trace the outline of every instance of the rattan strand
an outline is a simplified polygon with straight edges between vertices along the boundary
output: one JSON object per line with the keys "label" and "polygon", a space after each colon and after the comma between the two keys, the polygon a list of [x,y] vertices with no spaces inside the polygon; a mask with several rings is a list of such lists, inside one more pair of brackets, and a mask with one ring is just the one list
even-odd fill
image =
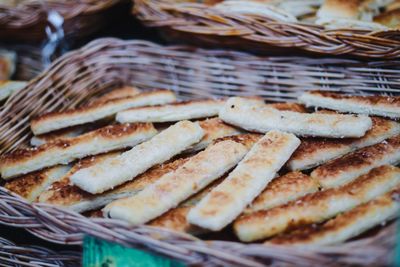
{"label": "rattan strand", "polygon": [[47,18],[49,9],[58,12],[64,19],[63,29],[65,34],[68,38],[79,38],[90,35],[106,25],[109,18],[111,9],[120,3],[127,3],[127,0],[102,0],[104,1],[88,0],[51,1],[45,0],[37,0],[33,1],[27,1],[22,3],[17,6],[4,6],[0,5],[0,38],[8,41],[12,40],[36,42],[41,41],[46,37],[45,29],[49,24]]}
{"label": "rattan strand", "polygon": [[[145,88],[165,88],[175,90],[181,98],[192,98],[237,95],[260,95],[271,101],[293,101],[300,92],[310,89],[337,90],[360,94],[376,93],[393,94],[400,89],[400,71],[398,61],[363,64],[355,60],[339,59],[321,59],[315,60],[298,57],[284,58],[254,56],[244,53],[220,50],[205,50],[179,46],[165,47],[142,41],[123,41],[115,39],[102,39],[93,42],[79,50],[71,52],[56,60],[49,69],[30,82],[24,90],[8,99],[0,109],[0,136],[2,153],[27,143],[29,139],[29,118],[45,111],[58,110],[78,106],[89,98],[124,84],[130,84]],[[30,204],[0,187],[0,223],[24,228],[42,239],[62,244],[81,244],[84,233],[126,245],[158,252],[194,264],[201,264],[206,266],[221,265],[256,266],[266,265],[275,266],[330,266],[358,264],[374,265],[389,264],[395,240],[395,228],[393,224],[382,228],[377,235],[337,246],[307,248],[295,248],[221,241],[206,242],[189,235],[147,226],[132,227],[121,221],[106,219],[90,219],[76,213],[45,204]]]}
{"label": "rattan strand", "polygon": [[245,15],[228,13],[211,7],[201,2],[195,3],[188,1],[158,0],[132,0],[134,4],[133,12],[146,26],[155,27],[161,30],[167,39],[175,41],[183,41],[190,44],[236,48],[244,49],[248,51],[268,53],[270,54],[275,52],[294,53],[301,51],[330,55],[349,55],[370,58],[382,58],[391,59],[400,57],[400,30],[392,30],[373,32],[348,29],[326,30],[322,27],[313,24],[299,23],[292,23],[275,21],[266,16]]}
{"label": "rattan strand", "polygon": [[0,238],[0,266],[24,266],[37,267],[44,266],[48,267],[65,266],[78,266],[81,260],[81,253],[72,251],[64,251],[56,252],[52,250],[42,247],[33,245],[25,246],[16,245],[16,244],[4,238]]}

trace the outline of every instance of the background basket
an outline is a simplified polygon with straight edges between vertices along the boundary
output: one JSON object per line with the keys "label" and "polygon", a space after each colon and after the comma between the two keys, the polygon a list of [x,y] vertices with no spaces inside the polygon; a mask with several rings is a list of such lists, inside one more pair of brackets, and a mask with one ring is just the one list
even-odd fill
{"label": "background basket", "polygon": [[16,61],[15,72],[12,76],[12,80],[18,80],[27,81],[35,77],[39,74],[49,65],[52,60],[62,53],[57,52],[53,53],[50,58],[49,56],[46,61],[42,53],[42,47],[37,45],[26,45],[22,44],[4,45],[0,44],[0,47],[4,48],[9,51],[12,51],[16,53]]}
{"label": "background basket", "polygon": [[15,7],[11,6],[4,6],[0,5],[0,39],[5,40],[24,41],[35,42],[44,40],[46,37],[45,27],[49,25],[48,18],[48,12],[51,10],[58,12],[64,19],[63,28],[65,36],[72,39],[87,36],[97,31],[108,23],[113,16],[114,13],[118,11],[119,4],[128,2],[125,0],[104,0],[100,1],[92,0],[78,0],[60,1],[36,0],[34,1],[27,1]]}
{"label": "background basket", "polygon": [[56,252],[42,247],[36,246],[19,246],[12,242],[6,239],[0,237],[0,266],[13,266],[17,267],[26,266],[44,267],[69,266],[78,266],[80,262],[81,253],[64,251],[62,252]]}
{"label": "background basket", "polygon": [[133,0],[134,4],[133,12],[146,26],[159,28],[166,39],[177,41],[183,41],[187,43],[206,46],[237,48],[253,52],[272,53],[290,53],[309,52],[330,55],[349,55],[370,58],[382,58],[391,59],[400,57],[400,30],[373,32],[347,29],[335,30],[326,30],[322,27],[314,24],[281,22],[265,17],[227,13],[213,8],[206,4],[207,0],[199,1],[191,1],[155,0]]}
{"label": "background basket", "polygon": [[[4,106],[0,108],[0,138],[2,154],[24,144],[29,140],[29,118],[44,111],[58,110],[78,106],[86,99],[127,83],[144,88],[166,88],[176,91],[182,99],[237,95],[260,95],[271,101],[293,101],[300,92],[308,89],[337,90],[354,93],[381,93],[390,94],[400,92],[400,64],[395,61],[364,64],[355,60],[288,58],[264,58],[238,52],[215,50],[211,51],[179,46],[165,47],[142,41],[123,41],[115,39],[102,39],[93,42],[79,50],[68,53],[55,61],[48,70],[33,80],[24,90],[8,99]],[[164,229],[145,226],[132,227],[122,221],[100,218],[90,219],[74,212],[44,204],[30,204],[0,186],[0,223],[23,228],[43,239],[62,244],[81,244],[84,233],[126,245],[154,251],[191,263],[214,265],[260,266],[268,264],[272,266],[301,266],[320,265],[329,266],[358,264],[383,265],[390,263],[395,242],[395,224],[384,227],[370,236],[338,246],[307,248],[294,248],[255,244],[248,245],[229,241],[217,241],[205,242],[190,235],[173,232]]]}

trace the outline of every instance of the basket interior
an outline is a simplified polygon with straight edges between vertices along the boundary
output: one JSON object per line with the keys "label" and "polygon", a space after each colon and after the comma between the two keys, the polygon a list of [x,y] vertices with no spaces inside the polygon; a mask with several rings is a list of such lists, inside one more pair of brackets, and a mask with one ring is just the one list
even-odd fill
{"label": "basket interior", "polygon": [[[301,92],[314,89],[346,92],[354,94],[379,94],[398,95],[400,91],[400,65],[398,61],[366,63],[354,60],[340,59],[309,59],[297,57],[259,57],[244,53],[219,50],[205,50],[188,47],[165,47],[142,41],[123,41],[115,39],[103,39],[91,43],[79,50],[71,52],[58,59],[44,72],[35,79],[21,92],[8,99],[0,109],[0,130],[1,154],[28,143],[30,135],[29,122],[30,118],[44,112],[59,110],[80,106],[90,99],[122,85],[133,85],[144,89],[163,88],[173,90],[183,99],[214,97],[225,97],[234,95],[249,96],[261,96],[266,100],[271,102],[294,101]],[[162,252],[168,251],[169,245],[152,244],[151,231],[146,228],[134,229],[115,221],[102,219],[88,223],[86,218],[82,218],[75,214],[68,214],[63,210],[43,205],[31,207],[27,203],[15,205],[16,211],[12,205],[16,198],[11,197],[1,189],[0,194],[11,204],[0,208],[6,210],[18,217],[27,212],[25,216],[44,216],[40,218],[52,228],[52,222],[65,231],[56,229],[57,237],[53,236],[41,228],[32,227],[31,231],[39,236],[58,242],[77,242],[81,236],[76,234],[71,237],[66,234],[77,230],[68,228],[67,220],[85,232],[100,235],[106,239],[121,238],[119,234],[124,233],[124,238],[132,237],[133,243],[141,241],[134,235],[145,234],[150,247]],[[211,248],[206,248],[205,243],[196,249],[211,254],[213,249],[238,248],[240,255],[257,255],[257,248],[252,252],[252,247],[230,242],[214,241]],[[174,236],[168,242],[187,245],[190,249],[194,239]],[[218,236],[204,236],[205,239],[234,240],[230,239],[230,234],[225,232]],[[349,262],[359,261],[363,249],[354,250]],[[116,232],[107,232],[111,227],[124,229]],[[356,247],[362,241],[356,240],[351,246]],[[44,212],[39,215],[35,214],[37,207]],[[301,257],[302,251],[295,251],[296,257]],[[383,231],[393,231],[393,225]],[[343,253],[343,248],[336,248],[338,253]],[[161,234],[168,236],[165,231],[159,230]],[[383,245],[394,240],[386,239]],[[382,239],[387,238],[386,234],[378,237]],[[279,253],[274,247],[270,252]],[[27,219],[30,225],[36,225]],[[371,245],[367,240],[363,244]],[[335,249],[330,249],[330,253],[334,253]],[[129,242],[124,239],[120,242]]]}
{"label": "basket interior", "polygon": [[277,102],[294,101],[299,94],[306,90],[323,90],[340,91],[355,94],[399,94],[400,82],[398,78],[400,73],[400,61],[385,61],[365,63],[356,60],[340,59],[313,59],[298,57],[259,57],[244,53],[220,50],[206,50],[175,46],[165,47],[142,41],[123,41],[115,39],[103,39],[93,42],[79,50],[71,52],[58,59],[45,71],[35,79],[21,92],[10,97],[0,109],[0,153],[15,149],[19,145],[26,143],[30,135],[29,120],[40,113],[77,107],[88,99],[121,85],[132,85],[147,89],[161,88],[173,90],[183,99],[237,96],[261,96],[267,101]]}

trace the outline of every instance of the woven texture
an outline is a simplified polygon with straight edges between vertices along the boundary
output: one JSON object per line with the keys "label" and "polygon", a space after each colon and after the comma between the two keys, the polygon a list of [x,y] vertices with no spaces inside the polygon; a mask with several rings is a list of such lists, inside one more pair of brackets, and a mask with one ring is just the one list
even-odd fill
{"label": "woven texture", "polygon": [[[336,90],[361,94],[395,94],[400,88],[400,66],[397,61],[363,64],[354,60],[331,59],[279,58],[256,57],[245,53],[217,50],[211,51],[179,46],[165,47],[142,41],[123,41],[115,39],[102,39],[93,42],[79,50],[71,52],[56,60],[49,69],[34,80],[21,92],[11,97],[0,110],[0,136],[2,153],[28,143],[29,137],[29,118],[45,111],[60,110],[81,105],[86,100],[124,84],[129,84],[144,88],[164,88],[176,91],[182,99],[237,95],[260,95],[271,101],[293,101],[299,93],[307,89]],[[191,263],[210,265],[273,266],[331,266],[357,264],[376,265],[389,264],[395,241],[395,224],[384,227],[375,235],[338,246],[302,249],[256,244],[250,245],[227,241],[204,242],[190,235],[173,232],[164,229],[145,226],[132,227],[121,221],[106,219],[90,219],[76,213],[44,204],[30,204],[0,186],[0,223],[24,228],[42,239],[63,244],[80,244],[84,233],[134,247],[149,249]]]}
{"label": "woven texture", "polygon": [[50,10],[58,12],[64,18],[63,28],[65,35],[70,38],[75,38],[87,36],[97,31],[101,28],[105,26],[109,17],[109,11],[119,3],[128,1],[124,0],[105,0],[101,1],[91,0],[48,1],[46,0],[36,0],[34,1],[27,1],[15,7],[11,6],[4,6],[0,5],[0,38],[4,40],[13,40],[34,42],[43,40],[46,36],[45,28],[49,25],[48,18],[48,13]]}
{"label": "woven texture", "polygon": [[134,0],[134,13],[146,26],[159,28],[169,40],[177,40],[199,45],[238,48],[254,52],[256,51],[270,54],[276,52],[294,53],[299,51],[316,53],[328,55],[349,55],[370,58],[384,58],[391,59],[400,57],[400,30],[393,30],[374,32],[348,29],[332,30],[326,30],[322,27],[315,24],[279,22],[265,16],[258,16],[234,14],[215,9],[199,0],[200,3],[189,3],[192,1],[156,0]]}
{"label": "woven texture", "polygon": [[80,253],[64,251],[60,252],[56,252],[42,247],[36,246],[20,246],[10,241],[0,237],[0,266],[13,266],[17,267],[24,266],[46,267],[67,266],[78,266],[80,262]]}
{"label": "woven texture", "polygon": [[56,52],[49,56],[45,58],[42,53],[42,47],[38,45],[24,45],[18,44],[6,45],[0,44],[1,47],[11,51],[16,52],[17,56],[16,67],[14,75],[12,77],[13,80],[18,80],[27,81],[34,78],[44,70],[50,63],[54,59],[59,56],[60,56],[61,52]]}

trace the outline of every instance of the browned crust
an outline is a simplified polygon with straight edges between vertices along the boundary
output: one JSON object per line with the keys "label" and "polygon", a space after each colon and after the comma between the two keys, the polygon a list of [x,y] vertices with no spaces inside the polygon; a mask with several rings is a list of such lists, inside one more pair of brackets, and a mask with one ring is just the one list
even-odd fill
{"label": "browned crust", "polygon": [[163,215],[157,218],[150,222],[149,223],[150,226],[153,226],[165,228],[181,232],[190,232],[195,230],[191,228],[196,228],[196,227],[189,224],[186,218],[191,208],[192,207],[187,207],[181,206],[183,207],[178,207],[169,211]]}
{"label": "browned crust", "polygon": [[80,131],[84,132],[84,129],[82,129],[82,125],[78,125],[80,126],[74,126],[57,130],[52,132],[39,135],[36,135],[36,137],[42,139],[47,141],[45,142],[49,142],[58,139],[62,139],[69,138],[64,136],[66,136],[72,132],[79,131],[80,133]]}
{"label": "browned crust", "polygon": [[384,25],[390,28],[394,28],[398,29],[400,26],[400,2],[399,4],[399,8],[382,13],[375,17],[374,18],[374,22],[376,22]]}
{"label": "browned crust", "polygon": [[85,112],[89,112],[95,110],[99,107],[105,106],[109,105],[112,106],[116,104],[120,104],[131,101],[132,100],[138,98],[144,97],[150,95],[162,94],[168,92],[172,92],[168,90],[155,90],[153,91],[148,91],[144,92],[132,97],[124,98],[112,99],[105,102],[99,103],[95,103],[85,106],[73,109],[69,109],[64,111],[60,111],[50,112],[40,115],[36,117],[31,120],[31,124],[41,123],[40,122],[67,115],[79,114]]}
{"label": "browned crust", "polygon": [[400,107],[400,97],[396,96],[382,96],[378,95],[370,96],[356,96],[352,95],[340,94],[334,92],[324,91],[311,91],[313,92],[309,92],[309,94],[340,100],[353,100],[363,104],[374,105],[387,105],[391,106]]}
{"label": "browned crust", "polygon": [[[236,220],[235,225],[247,224],[253,221],[261,221],[269,217],[274,217],[288,209],[291,210],[304,210],[311,206],[316,207],[326,208],[322,203],[323,203],[336,196],[350,195],[354,198],[362,198],[365,196],[365,192],[371,189],[376,184],[383,180],[387,179],[386,175],[389,175],[393,172],[399,172],[400,169],[389,165],[386,165],[373,169],[368,173],[341,187],[327,189],[323,191],[312,193],[298,199],[298,200],[290,202],[284,205],[267,210],[263,210],[248,214],[243,215]],[[299,221],[293,221],[286,230],[292,230],[298,227],[309,224],[314,223],[314,221],[303,220]]]}
{"label": "browned crust", "polygon": [[132,86],[126,86],[119,88],[115,89],[110,92],[103,95],[93,101],[92,104],[97,104],[104,103],[110,100],[123,98],[127,98],[132,97],[142,92],[137,88]]}
{"label": "browned crust", "polygon": [[113,122],[114,121],[107,118],[95,122],[93,123],[89,123],[82,125],[78,125],[65,128],[54,131],[47,133],[36,135],[36,137],[45,140],[46,143],[59,139],[67,139],[72,137],[66,137],[69,133],[76,132],[80,133],[77,136],[84,134],[109,125],[113,123]]}
{"label": "browned crust", "polygon": [[136,190],[141,190],[146,186],[153,183],[160,178],[165,174],[176,170],[191,158],[187,157],[185,158],[181,158],[174,160],[170,162],[155,166],[144,173],[138,176],[132,181],[126,183],[119,186],[110,192],[116,193]]}
{"label": "browned crust", "polygon": [[62,205],[66,205],[72,203],[79,202],[80,200],[92,197],[90,193],[86,192],[75,186],[71,185],[69,177],[71,177],[73,174],[82,169],[87,168],[103,161],[109,157],[115,156],[119,154],[119,152],[113,152],[109,153],[87,157],[78,161],[64,177],[58,181],[54,182],[47,191],[43,192],[39,197],[39,202],[45,202],[53,204]]}
{"label": "browned crust", "polygon": [[85,216],[85,217],[92,218],[104,218],[103,213],[101,209],[99,209],[97,210],[88,211],[81,214]]}
{"label": "browned crust", "polygon": [[171,210],[159,217],[148,223],[153,226],[161,227],[181,232],[189,233],[194,234],[198,234],[207,232],[207,230],[197,226],[190,224],[187,219],[187,215],[192,207],[193,207],[204,197],[226,178],[226,174],[225,176],[215,181],[205,188],[185,201],[178,207]]}
{"label": "browned crust", "polygon": [[[314,181],[311,177],[305,174],[295,171],[297,172],[291,172],[284,175],[276,178],[271,181],[268,185],[266,189],[255,199],[251,205],[257,208],[260,205],[281,195],[289,196],[291,194],[295,194],[300,191],[308,191],[312,190],[317,191],[318,189],[318,183]],[[247,210],[251,212],[251,207]]]}
{"label": "browned crust", "polygon": [[263,136],[259,134],[252,134],[248,133],[250,134],[242,134],[233,136],[229,136],[216,139],[213,143],[215,144],[216,143],[228,140],[236,142],[241,144],[247,147],[248,148],[250,148]]}
{"label": "browned crust", "polygon": [[6,80],[1,80],[0,78],[0,87],[7,84],[11,82],[12,81]]}
{"label": "browned crust", "polygon": [[177,102],[166,104],[149,106],[137,107],[128,109],[125,111],[134,110],[145,110],[152,109],[150,110],[156,109],[162,107],[162,108],[167,107],[172,107],[189,106],[193,104],[205,104],[203,105],[210,104],[215,104],[219,103],[222,104],[226,101],[225,100],[217,99],[198,99],[194,100],[189,100]]}
{"label": "browned crust", "polygon": [[391,130],[394,122],[383,118],[377,117],[371,117],[373,125],[371,129],[367,131],[367,132],[363,137],[359,138],[339,138],[341,139],[333,138],[302,138],[301,143],[297,150],[294,153],[291,158],[291,160],[299,160],[310,157],[314,152],[322,150],[334,149],[338,149],[341,147],[347,147],[357,142],[361,142],[369,139],[376,138],[387,132]]}
{"label": "browned crust", "polygon": [[189,206],[191,207],[195,205],[203,198],[209,193],[226,178],[228,174],[227,174],[222,177],[214,181],[205,188],[199,192],[195,194],[182,203],[181,206]]}
{"label": "browned crust", "polygon": [[68,147],[84,142],[87,140],[91,140],[96,137],[102,138],[104,140],[110,140],[119,138],[130,135],[136,132],[140,132],[151,131],[155,127],[150,123],[127,123],[123,124],[110,125],[87,133],[74,138],[58,139],[54,140],[50,142],[34,148],[20,149],[5,155],[1,156],[1,166],[13,164],[18,164],[27,160],[30,160],[30,158],[38,156],[43,153],[49,150],[54,149],[68,149]]}
{"label": "browned crust", "polygon": [[393,10],[400,9],[400,1],[398,0],[394,0],[392,3],[388,4],[385,8],[386,11],[391,11]]}
{"label": "browned crust", "polygon": [[[364,4],[365,0],[326,0],[323,5],[325,12],[328,12],[328,10],[333,13],[331,16],[338,17],[337,13],[338,14],[340,14],[340,17],[352,18],[356,19],[359,17],[359,13],[362,11]],[[325,15],[329,16],[328,14]]]}
{"label": "browned crust", "polygon": [[175,170],[186,162],[189,158],[181,158],[168,163],[155,166],[144,173],[138,176],[133,180],[119,186],[112,190],[105,192],[100,195],[93,195],[83,190],[76,186],[70,184],[70,177],[75,173],[81,169],[89,167],[105,159],[104,156],[95,156],[86,158],[77,163],[73,168],[61,181],[53,183],[51,187],[45,194],[41,196],[41,201],[58,205],[69,206],[84,200],[89,200],[104,195],[139,190],[143,189],[146,186],[154,182],[163,175],[171,171]]}
{"label": "browned crust", "polygon": [[43,183],[47,178],[47,174],[45,173],[49,170],[46,169],[45,170],[37,171],[17,178],[7,182],[4,186],[4,187],[13,192],[27,199],[30,195],[33,190],[39,185]]}
{"label": "browned crust", "polygon": [[191,224],[187,220],[187,216],[191,208],[192,207],[181,206],[183,207],[178,207],[169,211],[163,215],[150,222],[149,225],[159,227],[165,228],[176,231],[194,234],[200,234],[206,232],[207,230]]}
{"label": "browned crust", "polygon": [[267,105],[279,110],[284,111],[290,111],[302,113],[306,113],[307,112],[307,108],[302,104],[298,103],[284,102],[280,103],[276,103],[268,104]]}
{"label": "browned crust", "polygon": [[309,158],[310,156],[311,155],[317,151],[331,149],[338,149],[341,147],[347,147],[351,144],[351,140],[347,139],[320,138],[314,137],[316,138],[301,138],[301,144],[293,154],[290,160],[300,160],[305,158]]}
{"label": "browned crust", "polygon": [[390,120],[379,117],[373,117],[370,117],[372,121],[372,128],[368,131],[367,132],[365,136],[359,139],[352,138],[351,140],[355,141],[365,139],[374,138],[378,137],[387,132],[393,127],[394,122]]}
{"label": "browned crust", "polygon": [[400,134],[399,136],[393,137],[375,145],[363,148],[339,158],[331,161],[319,167],[312,172],[311,176],[315,178],[322,179],[325,177],[334,176],[349,169],[354,169],[369,165],[373,163],[377,159],[382,157],[386,154],[391,152],[396,149],[400,149]]}
{"label": "browned crust", "polygon": [[366,214],[371,210],[378,210],[387,206],[389,206],[395,201],[399,201],[400,189],[398,188],[378,198],[366,203],[362,204],[351,210],[343,213],[339,215],[335,218],[326,222],[327,223],[316,225],[308,225],[300,228],[289,233],[278,236],[267,242],[270,243],[283,245],[284,244],[308,243],[312,243],[315,238],[322,236],[327,232],[336,232],[347,226]]}
{"label": "browned crust", "polygon": [[202,140],[205,140],[210,139],[210,133],[215,133],[221,131],[240,131],[239,129],[233,126],[231,126],[223,122],[221,119],[217,118],[209,118],[211,119],[207,119],[199,121],[200,128],[201,127],[204,131],[205,135],[203,136]]}

